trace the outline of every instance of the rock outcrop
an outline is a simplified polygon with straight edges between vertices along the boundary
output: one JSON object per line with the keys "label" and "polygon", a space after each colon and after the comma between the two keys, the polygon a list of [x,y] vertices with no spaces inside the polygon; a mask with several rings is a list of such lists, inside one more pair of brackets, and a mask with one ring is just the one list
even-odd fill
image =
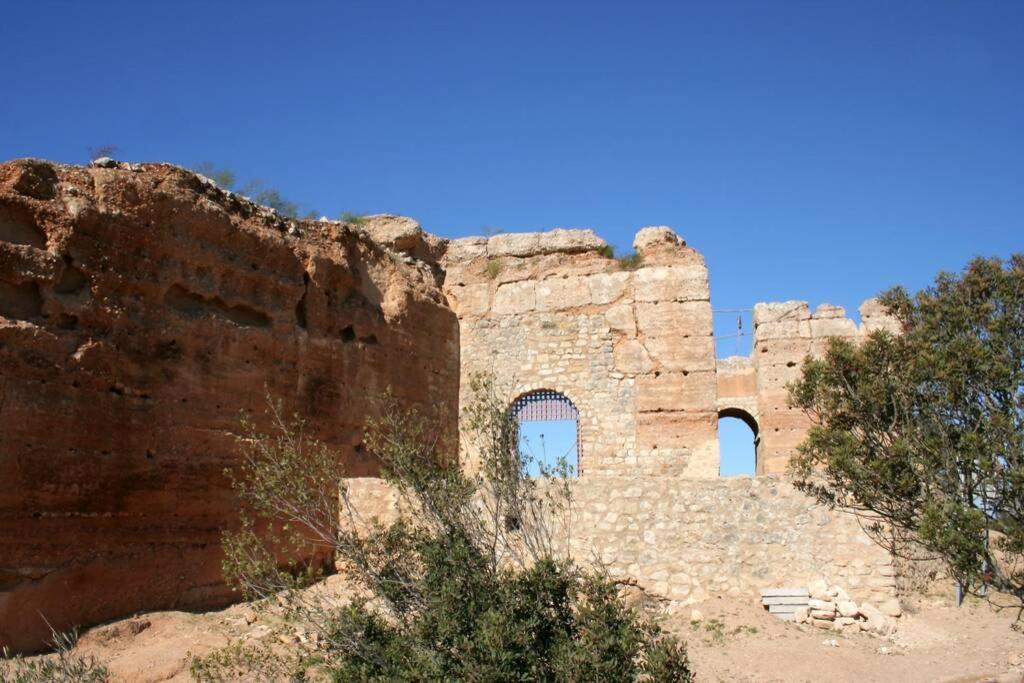
{"label": "rock outcrop", "polygon": [[[289,221],[180,168],[160,164],[128,165],[112,162],[84,169],[22,159],[0,165],[0,644],[26,650],[41,645],[54,629],[90,624],[145,609],[210,607],[233,599],[221,580],[220,533],[237,519],[236,504],[223,471],[234,462],[240,414],[261,422],[270,395],[304,417],[312,434],[338,448],[348,475],[375,475],[377,467],[360,442],[371,399],[390,385],[406,403],[447,410],[454,430],[459,378],[458,324],[436,285],[436,266],[374,242],[361,229],[328,222]],[[393,246],[423,253],[418,227],[407,226]]]}

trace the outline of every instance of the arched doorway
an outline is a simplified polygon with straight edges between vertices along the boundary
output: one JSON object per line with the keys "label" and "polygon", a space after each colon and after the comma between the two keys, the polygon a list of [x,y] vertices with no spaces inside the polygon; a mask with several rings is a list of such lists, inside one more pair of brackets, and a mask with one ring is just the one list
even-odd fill
{"label": "arched doorway", "polygon": [[753,416],[748,412],[739,408],[726,408],[719,411],[718,418],[718,434],[721,457],[720,462],[720,476],[753,476],[757,473],[759,438],[759,427]]}
{"label": "arched doorway", "polygon": [[557,391],[542,389],[524,393],[512,403],[511,414],[517,423],[519,450],[524,466],[524,473],[528,476],[537,476],[543,471],[558,473],[563,468],[568,476],[579,476],[579,411],[570,399]]}

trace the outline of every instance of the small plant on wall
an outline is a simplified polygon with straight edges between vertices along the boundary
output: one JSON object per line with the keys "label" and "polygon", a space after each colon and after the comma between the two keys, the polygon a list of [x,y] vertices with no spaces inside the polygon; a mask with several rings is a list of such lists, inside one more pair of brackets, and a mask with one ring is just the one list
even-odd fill
{"label": "small plant on wall", "polygon": [[497,276],[502,272],[502,266],[501,262],[495,259],[491,259],[487,261],[485,268],[485,273],[488,278],[492,280],[497,278]]}

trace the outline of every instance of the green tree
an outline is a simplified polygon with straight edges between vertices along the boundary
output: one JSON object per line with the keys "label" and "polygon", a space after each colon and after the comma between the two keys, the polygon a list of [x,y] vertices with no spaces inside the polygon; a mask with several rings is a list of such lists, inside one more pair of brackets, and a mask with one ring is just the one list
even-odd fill
{"label": "green tree", "polygon": [[815,423],[791,464],[798,486],[827,504],[841,506],[863,515],[874,538],[896,553],[909,553],[900,538],[911,537],[915,548],[942,560],[953,578],[970,591],[990,593],[992,587],[1024,607],[1024,255],[1014,255],[1006,264],[998,259],[974,259],[961,274],[940,273],[933,286],[912,296],[900,287],[886,292],[880,300],[902,325],[902,335],[875,332],[861,345],[834,339],[822,359],[807,359],[801,379],[790,387],[790,403],[807,411]]}
{"label": "green tree", "polygon": [[[517,448],[517,427],[490,382],[476,381],[473,386],[477,399],[464,415],[480,465],[479,474],[467,475],[433,422],[387,398],[367,433],[368,449],[381,459],[383,476],[401,498],[399,519],[389,524],[363,519],[339,476],[335,453],[301,436],[301,428],[274,416],[279,430],[272,438],[252,431],[245,442],[244,465],[234,479],[242,499],[257,517],[225,537],[226,576],[250,598],[272,597],[288,611],[290,623],[303,623],[316,631],[309,645],[278,653],[269,648],[237,646],[194,661],[192,669],[197,678],[229,678],[246,675],[297,679],[318,673],[339,681],[528,680],[561,681],[691,681],[685,647],[620,600],[616,586],[601,574],[575,565],[566,553],[570,493],[565,462],[531,479]],[[339,607],[319,591],[303,587],[318,574],[310,565],[277,566],[270,548],[310,549],[315,546],[331,550],[363,597]],[[269,533],[256,533],[258,518],[273,520]]]}

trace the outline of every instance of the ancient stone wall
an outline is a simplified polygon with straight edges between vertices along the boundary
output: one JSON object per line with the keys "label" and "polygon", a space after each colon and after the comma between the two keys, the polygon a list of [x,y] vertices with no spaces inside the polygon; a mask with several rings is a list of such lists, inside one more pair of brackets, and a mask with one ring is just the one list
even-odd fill
{"label": "ancient stone wall", "polygon": [[[59,631],[147,609],[207,607],[231,600],[221,577],[220,533],[237,519],[236,504],[222,470],[235,462],[240,415],[263,424],[268,393],[307,419],[309,432],[338,448],[348,474],[375,474],[376,466],[362,448],[362,430],[370,399],[390,385],[403,401],[455,415],[458,383],[458,326],[437,285],[437,266],[383,247],[354,229],[337,224],[287,221],[182,169],[161,165],[74,168],[33,161],[0,164],[0,645],[34,648],[50,636],[49,624]],[[402,224],[408,247],[427,259],[438,242],[417,238]]]}
{"label": "ancient stone wall", "polygon": [[634,580],[649,593],[686,604],[721,595],[755,598],[761,588],[776,586],[805,586],[816,578],[844,587],[856,600],[879,604],[895,596],[895,575],[889,555],[865,535],[854,517],[816,505],[779,476],[721,478],[713,480],[696,480],[686,477],[611,477],[582,478],[573,483],[573,519],[571,545],[574,555],[582,561],[597,557],[613,578]]}
{"label": "ancient stone wall", "polygon": [[512,396],[543,388],[561,392],[575,404],[580,414],[579,468],[582,475],[679,473],[695,477],[717,476],[718,461],[715,360],[707,270],[702,256],[666,228],[649,228],[638,233],[635,246],[643,261],[637,270],[625,270],[601,251],[607,246],[590,231],[568,230],[453,240],[443,260],[446,271],[444,290],[460,319],[463,403],[469,399],[470,378],[477,373],[491,373]]}
{"label": "ancient stone wall", "polygon": [[724,415],[742,411],[752,417],[757,427],[757,474],[785,472],[789,461],[811,424],[807,415],[787,405],[787,385],[800,378],[802,363],[807,356],[820,357],[824,352],[830,338],[842,338],[858,341],[874,330],[884,329],[894,333],[898,332],[898,325],[873,298],[860,307],[861,325],[845,317],[845,310],[837,305],[821,304],[812,314],[806,302],[760,303],[754,307],[754,332],[753,349],[750,357],[732,357],[718,361],[719,411]]}
{"label": "ancient stone wall", "polygon": [[[864,534],[854,516],[818,505],[792,487],[783,476],[736,477],[701,480],[679,475],[643,476],[588,475],[571,482],[572,500],[568,527],[562,527],[563,516],[554,516],[557,550],[571,554],[581,565],[600,564],[613,579],[638,586],[650,595],[683,606],[721,595],[756,600],[761,589],[779,586],[806,586],[818,579],[844,588],[855,601],[881,605],[896,596],[895,571],[890,556]],[[379,479],[363,478],[348,481],[352,502],[367,517],[390,521],[397,517],[397,494]]]}

